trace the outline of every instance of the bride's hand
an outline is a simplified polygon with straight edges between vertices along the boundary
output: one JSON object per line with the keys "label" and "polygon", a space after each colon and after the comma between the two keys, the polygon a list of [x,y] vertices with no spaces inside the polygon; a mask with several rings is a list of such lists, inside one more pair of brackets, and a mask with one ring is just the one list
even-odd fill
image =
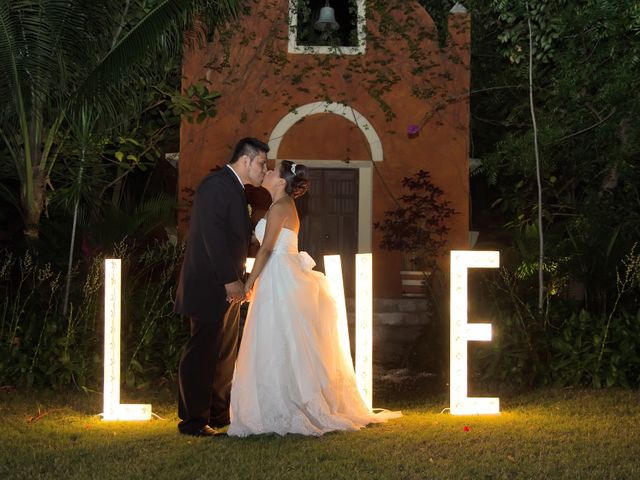
{"label": "bride's hand", "polygon": [[244,292],[245,290],[245,301],[251,302],[253,299],[254,293],[253,289],[253,285],[248,285],[248,283],[245,287]]}

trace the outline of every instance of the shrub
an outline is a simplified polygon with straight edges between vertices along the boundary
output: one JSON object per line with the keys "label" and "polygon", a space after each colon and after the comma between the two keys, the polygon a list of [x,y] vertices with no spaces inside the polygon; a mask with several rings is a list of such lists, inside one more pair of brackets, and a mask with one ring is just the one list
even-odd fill
{"label": "shrub", "polygon": [[[103,338],[102,313],[104,255],[97,256],[87,261],[80,261],[74,266],[70,308],[66,316],[62,316],[61,272],[55,272],[49,263],[40,264],[27,252],[20,259],[7,250],[0,252],[0,337],[0,384],[61,388],[72,384],[80,388],[95,388],[102,383]],[[139,249],[122,242],[115,247],[114,255],[123,260],[122,357],[123,378],[129,386],[143,387],[155,382],[170,379],[175,375],[179,355],[188,333],[173,312],[173,295],[175,274],[182,256],[182,250],[168,242],[155,244]]]}

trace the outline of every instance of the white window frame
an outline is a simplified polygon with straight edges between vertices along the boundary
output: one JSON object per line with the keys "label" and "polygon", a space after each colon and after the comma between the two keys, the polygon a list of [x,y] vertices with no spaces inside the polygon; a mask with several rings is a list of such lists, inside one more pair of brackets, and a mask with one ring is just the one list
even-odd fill
{"label": "white window frame", "polygon": [[289,0],[289,13],[288,17],[289,27],[289,32],[288,53],[297,54],[324,54],[347,55],[360,55],[366,53],[366,39],[365,26],[366,22],[365,13],[365,0],[356,0],[357,8],[357,30],[358,46],[347,46],[343,47],[323,46],[297,45],[297,10],[298,0]]}

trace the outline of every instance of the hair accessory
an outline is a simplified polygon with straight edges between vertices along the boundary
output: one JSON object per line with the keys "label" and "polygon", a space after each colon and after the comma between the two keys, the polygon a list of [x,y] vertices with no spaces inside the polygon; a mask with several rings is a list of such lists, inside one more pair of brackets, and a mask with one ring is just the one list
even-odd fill
{"label": "hair accessory", "polygon": [[296,173],[296,169],[297,165],[296,163],[292,163],[291,167],[291,171],[294,176]]}

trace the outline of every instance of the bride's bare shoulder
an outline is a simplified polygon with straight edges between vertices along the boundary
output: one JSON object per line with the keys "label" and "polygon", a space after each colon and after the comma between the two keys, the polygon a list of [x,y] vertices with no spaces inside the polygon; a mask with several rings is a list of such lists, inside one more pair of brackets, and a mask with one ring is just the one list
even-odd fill
{"label": "bride's bare shoulder", "polygon": [[279,224],[284,227],[294,229],[298,222],[298,217],[295,202],[289,197],[287,197],[273,204],[267,213],[267,220]]}

